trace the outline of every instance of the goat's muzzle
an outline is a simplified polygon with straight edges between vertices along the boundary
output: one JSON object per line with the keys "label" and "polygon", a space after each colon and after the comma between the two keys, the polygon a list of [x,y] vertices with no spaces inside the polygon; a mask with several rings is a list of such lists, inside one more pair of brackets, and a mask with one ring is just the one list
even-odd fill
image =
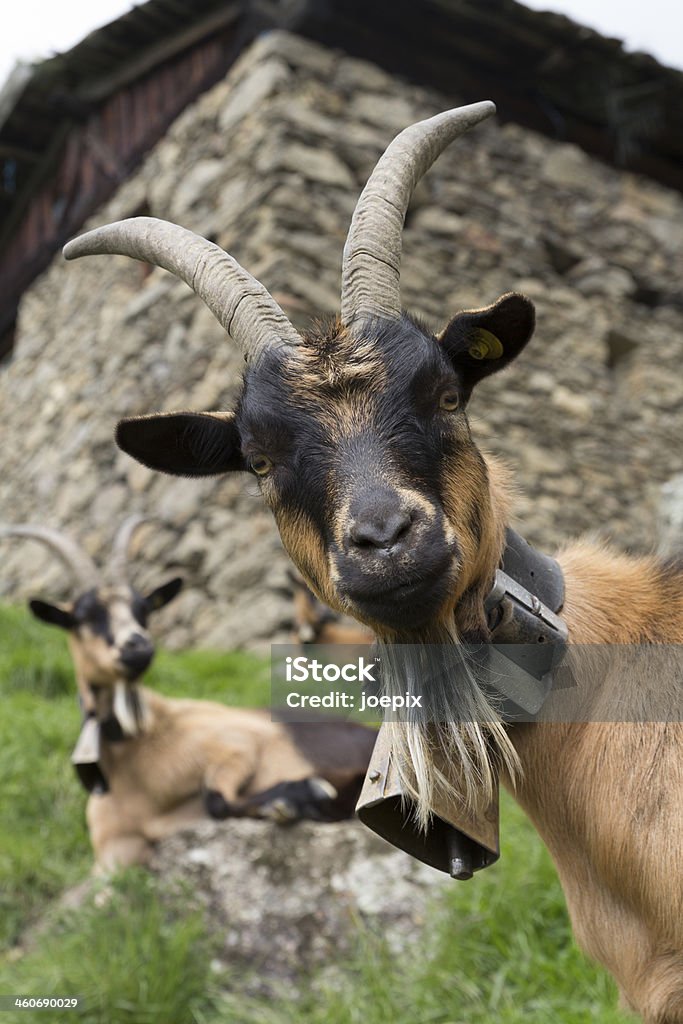
{"label": "goat's muzzle", "polygon": [[370,500],[351,507],[343,550],[335,558],[337,572],[336,581],[338,589],[364,620],[393,629],[409,629],[420,628],[434,617],[447,599],[453,584],[457,562],[457,546],[454,540],[448,540],[440,516],[427,516],[422,508],[408,506],[388,491]]}
{"label": "goat's muzzle", "polygon": [[120,650],[119,659],[128,681],[134,681],[142,675],[152,662],[155,652],[154,647],[150,640],[140,634],[133,634],[122,646]]}

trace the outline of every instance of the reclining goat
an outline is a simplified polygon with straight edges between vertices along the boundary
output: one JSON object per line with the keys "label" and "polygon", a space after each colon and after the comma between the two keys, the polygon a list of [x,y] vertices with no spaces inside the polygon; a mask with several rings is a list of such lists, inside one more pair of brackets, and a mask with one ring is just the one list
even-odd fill
{"label": "reclining goat", "polygon": [[[508,293],[489,306],[456,314],[438,336],[402,312],[399,282],[402,225],[413,188],[447,144],[494,110],[485,102],[442,114],[402,131],[380,160],[356,206],[343,256],[341,318],[300,336],[267,291],[217,246],[175,225],[142,217],[99,228],[68,243],[66,258],[105,253],[125,254],[164,267],[185,280],[206,303],[247,357],[244,387],[234,412],[169,414],[122,421],[117,430],[119,446],[149,467],[190,477],[241,470],[255,474],[290,555],[320,600],[370,626],[383,640],[452,645],[465,640],[487,645],[505,625],[489,602],[501,560],[508,567],[509,489],[505,472],[495,460],[482,454],[471,437],[466,408],[476,384],[518,357],[534,330],[534,307],[523,295]],[[505,725],[480,687],[466,674],[442,688],[443,724],[436,733],[421,723],[392,725],[392,757],[424,820],[449,777],[435,770],[435,759],[450,761],[471,804],[490,798],[498,768],[530,816],[555,860],[579,943],[615,975],[626,1002],[650,1024],[683,1024],[683,728],[679,721],[637,720],[644,697],[656,696],[664,681],[645,673],[614,673],[607,665],[589,679],[592,695],[611,709],[612,722],[595,720]],[[562,577],[562,586],[536,587],[532,568],[524,591],[530,614],[539,624],[547,612],[560,612],[571,645],[679,645],[683,640],[683,575],[680,566],[617,554],[584,541],[563,548],[548,578]],[[452,785],[454,802],[463,793]]]}
{"label": "reclining goat", "polygon": [[67,630],[85,723],[73,759],[82,782],[91,793],[87,807],[87,822],[98,868],[108,870],[148,860],[155,842],[183,827],[207,817],[221,818],[251,816],[287,822],[303,818],[328,822],[352,816],[375,739],[374,731],[352,723],[330,722],[285,725],[272,722],[267,711],[230,707],[209,701],[169,699],[140,685],[139,680],[154,658],[154,647],[147,628],[148,616],[175,598],[183,583],[176,577],[144,597],[127,582],[126,551],[142,518],[135,515],[124,522],[116,536],[106,584],[90,557],[66,534],[37,525],[0,528],[0,537],[18,536],[43,542],[59,555],[78,583],[77,597],[67,606],[32,600],[29,607],[40,620]]}

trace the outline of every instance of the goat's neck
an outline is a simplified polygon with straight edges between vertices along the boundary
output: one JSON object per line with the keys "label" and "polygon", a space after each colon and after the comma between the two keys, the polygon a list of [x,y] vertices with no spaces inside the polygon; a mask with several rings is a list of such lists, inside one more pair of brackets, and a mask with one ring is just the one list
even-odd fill
{"label": "goat's neck", "polygon": [[505,545],[505,531],[508,524],[511,501],[510,490],[510,475],[506,466],[493,456],[484,456],[488,480],[488,491],[482,500],[480,510],[481,536],[477,543],[473,543],[471,551],[463,550],[463,557],[470,569],[460,591],[456,591],[453,611],[457,633],[462,640],[476,642],[486,639],[488,632],[484,604],[492,586],[496,570],[501,560]]}
{"label": "goat's neck", "polygon": [[[670,667],[666,667],[667,647],[683,643],[683,565],[666,564],[654,557],[631,557],[585,541],[574,542],[556,555],[565,577],[565,602],[561,614],[568,628],[570,646],[567,657],[576,675],[578,688],[572,698],[580,712],[575,719],[561,715],[554,722],[551,709],[548,723],[516,726],[509,732],[522,766],[521,783],[516,793],[539,826],[556,803],[552,798],[552,788],[560,786],[560,777],[575,778],[567,763],[587,737],[585,722],[593,722],[592,736],[604,730],[604,744],[615,744],[617,736],[632,734],[629,724],[637,721],[650,700],[652,729],[641,731],[643,744],[646,736],[657,736],[657,729],[667,730],[665,709],[670,698]],[[653,661],[645,664],[631,654],[628,645],[640,645]],[[586,704],[581,703],[584,684]],[[658,654],[658,644],[666,645]]]}
{"label": "goat's neck", "polygon": [[79,678],[78,683],[84,714],[94,714],[100,725],[115,716],[124,734],[129,737],[136,736],[150,731],[157,716],[158,702],[153,694],[145,688],[122,679],[105,686],[90,683]]}
{"label": "goat's neck", "polygon": [[665,563],[652,556],[634,557],[615,552],[604,546],[578,541],[567,546],[556,556],[565,574],[566,598],[562,614],[568,626],[570,642],[587,644],[666,643],[683,643],[683,566]]}

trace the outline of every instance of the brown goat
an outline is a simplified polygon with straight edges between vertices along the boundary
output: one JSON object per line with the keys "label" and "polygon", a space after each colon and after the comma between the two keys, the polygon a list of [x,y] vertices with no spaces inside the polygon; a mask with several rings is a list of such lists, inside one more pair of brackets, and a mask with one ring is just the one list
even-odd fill
{"label": "brown goat", "polygon": [[294,613],[294,625],[293,638],[294,642],[303,646],[308,645],[328,646],[333,645],[367,645],[373,643],[374,635],[371,631],[330,608],[316,597],[298,572],[291,570],[289,574]]}
{"label": "brown goat", "polygon": [[[485,102],[442,114],[402,131],[382,157],[357,204],[343,256],[341,319],[301,337],[263,287],[218,247],[174,225],[142,218],[100,228],[68,244],[67,258],[104,252],[129,255],[164,267],[189,282],[244,352],[249,366],[235,412],[170,414],[123,421],[116,436],[121,447],[149,467],[190,477],[240,470],[254,473],[292,559],[321,600],[369,625],[383,641],[456,645],[461,639],[486,644],[493,638],[485,604],[504,550],[511,494],[503,467],[479,451],[471,434],[465,408],[477,383],[518,356],[534,330],[534,306],[521,295],[508,294],[485,308],[458,313],[438,336],[401,311],[399,280],[402,227],[411,192],[445,145],[494,110]],[[621,709],[621,721],[592,720],[504,725],[476,681],[458,678],[448,692],[454,719],[439,731],[440,754],[452,758],[471,801],[489,796],[500,768],[549,848],[559,871],[578,942],[614,974],[626,1002],[650,1024],[683,1024],[683,814],[680,797],[683,780],[683,727],[677,722],[642,721],[643,696],[656,698],[663,681],[634,668],[610,663],[582,679],[596,708]],[[674,645],[683,642],[683,579],[681,568],[649,558],[634,559],[580,541],[559,553],[566,595],[562,612],[572,645]],[[393,755],[425,818],[436,787],[430,729],[401,725],[393,729]]]}
{"label": "brown goat", "polygon": [[66,534],[39,526],[19,526],[0,529],[0,537],[16,535],[46,543],[59,555],[78,581],[80,592],[73,602],[59,606],[32,600],[29,607],[39,619],[67,630],[85,724],[73,758],[84,785],[91,791],[86,814],[97,867],[104,871],[149,860],[155,842],[183,827],[203,819],[251,816],[285,823],[304,818],[326,822],[352,817],[375,738],[374,731],[352,723],[332,722],[286,725],[271,721],[268,711],[230,707],[209,701],[170,699],[141,686],[139,681],[155,654],[146,623],[149,615],[177,595],[183,582],[175,578],[143,598],[127,581],[125,554],[141,516],[126,520],[117,535],[110,565],[111,585],[105,585],[93,561]]}

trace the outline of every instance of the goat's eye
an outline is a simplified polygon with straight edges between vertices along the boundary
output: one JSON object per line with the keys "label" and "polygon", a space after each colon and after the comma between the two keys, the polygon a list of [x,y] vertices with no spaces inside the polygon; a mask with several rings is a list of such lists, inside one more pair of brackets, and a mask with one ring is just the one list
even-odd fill
{"label": "goat's eye", "polygon": [[269,473],[273,466],[272,460],[264,455],[258,455],[250,458],[250,465],[252,470],[259,476],[264,476]]}
{"label": "goat's eye", "polygon": [[446,391],[440,396],[439,405],[442,410],[449,412],[457,410],[460,403],[460,399],[458,393],[454,391]]}

